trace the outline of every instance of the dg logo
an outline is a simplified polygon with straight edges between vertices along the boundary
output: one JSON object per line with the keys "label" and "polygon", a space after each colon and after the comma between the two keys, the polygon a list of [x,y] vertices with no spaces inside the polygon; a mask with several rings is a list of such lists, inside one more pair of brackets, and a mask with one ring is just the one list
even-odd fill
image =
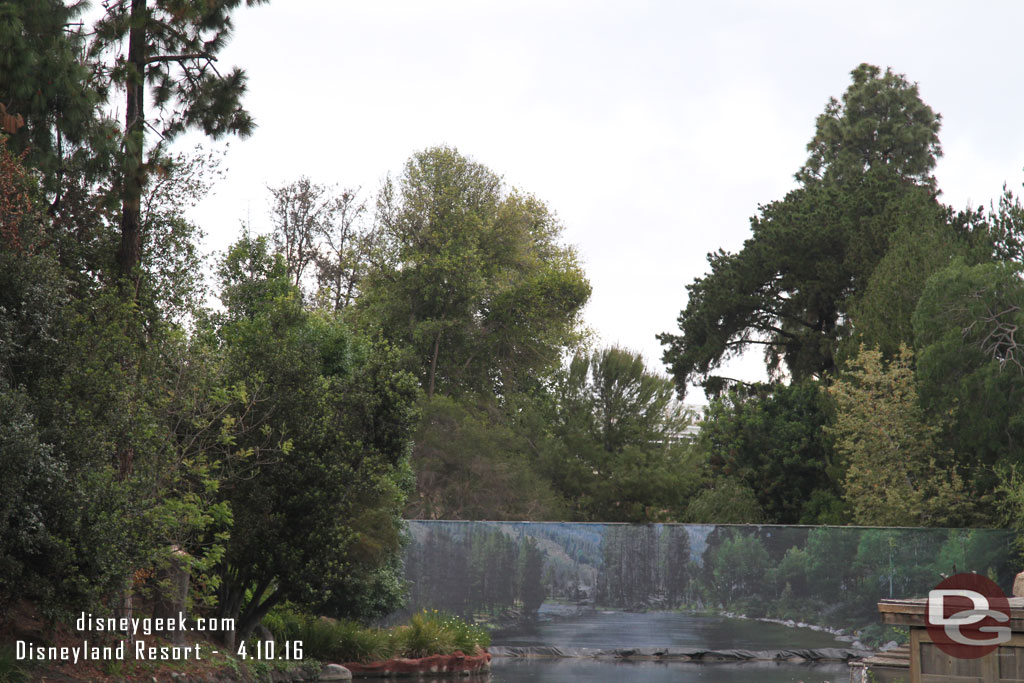
{"label": "dg logo", "polygon": [[962,659],[973,659],[983,657],[1011,639],[1009,603],[1005,595],[996,583],[984,576],[976,574],[958,574],[945,579],[929,592],[926,617],[927,630],[933,641],[942,651],[951,656]]}

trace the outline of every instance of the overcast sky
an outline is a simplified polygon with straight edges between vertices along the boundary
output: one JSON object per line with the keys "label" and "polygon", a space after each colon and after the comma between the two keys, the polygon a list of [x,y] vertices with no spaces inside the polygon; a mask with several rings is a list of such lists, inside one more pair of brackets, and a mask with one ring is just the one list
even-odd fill
{"label": "overcast sky", "polygon": [[[912,2],[894,9],[892,2],[599,2],[593,1],[274,0],[268,5],[235,13],[236,34],[219,61],[244,67],[249,77],[248,107],[260,127],[249,140],[231,142],[225,163],[229,174],[193,214],[208,233],[208,249],[222,249],[237,237],[240,222],[248,218],[254,231],[267,231],[268,184],[279,185],[305,175],[320,183],[357,187],[370,197],[386,173],[397,174],[411,153],[440,143],[454,146],[504,177],[509,184],[543,198],[563,219],[566,241],[576,246],[594,291],[585,318],[603,344],[620,344],[644,353],[651,368],[663,369],[656,333],[676,330],[675,318],[685,303],[685,286],[706,272],[707,251],[740,249],[758,205],[784,197],[805,157],[816,119],[830,96],[840,97],[849,83],[849,72],[862,61],[890,67],[920,85],[921,98],[944,117],[940,138],[945,152],[936,172],[946,202],[956,207],[989,203],[1007,182],[1016,192],[1024,179],[1024,67],[1018,34],[1024,22],[1024,2]],[[729,374],[751,380],[764,375],[757,354],[729,366]],[[699,391],[686,400],[703,401]]]}

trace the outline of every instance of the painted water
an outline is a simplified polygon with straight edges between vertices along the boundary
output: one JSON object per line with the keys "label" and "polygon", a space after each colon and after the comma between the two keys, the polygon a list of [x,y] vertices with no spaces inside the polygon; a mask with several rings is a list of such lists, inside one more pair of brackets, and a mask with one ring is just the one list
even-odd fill
{"label": "painted water", "polygon": [[[411,521],[404,563],[410,598],[405,611],[391,616],[396,622],[421,609],[437,609],[499,625],[492,645],[507,647],[556,647],[580,655],[579,649],[604,650],[647,648],[722,650],[782,650],[850,647],[827,633],[723,616],[727,613],[803,621],[848,632],[880,623],[875,605],[883,597],[922,597],[946,572],[973,571],[990,576],[1008,590],[1014,576],[1012,534],[1000,530],[698,525]],[[489,683],[568,681],[657,683],[666,682],[840,683],[850,678],[845,663],[819,665],[765,662],[716,663],[633,661],[578,656],[565,658],[495,658]]]}
{"label": "painted water", "polygon": [[[590,610],[573,614],[570,606],[544,604],[536,621],[493,633],[493,645],[508,647],[550,647],[597,650],[632,648],[663,648],[675,650],[701,648],[763,650],[802,648],[840,648],[848,646],[827,633],[749,620],[671,612],[634,613],[611,610]],[[561,658],[519,658],[495,657],[491,683],[512,683],[570,681],[609,683],[627,681],[641,683],[735,683],[756,681],[766,683],[837,683],[850,680],[846,664],[798,664],[767,662],[715,663],[632,661],[585,657]]]}
{"label": "painted water", "polygon": [[537,620],[492,633],[492,644],[498,646],[523,647],[550,646],[562,648],[618,649],[631,648],[664,648],[676,650],[701,648],[716,649],[770,650],[804,648],[848,648],[850,643],[838,641],[828,633],[750,620],[672,612],[652,612],[638,613],[609,610],[591,610],[577,615],[567,615],[562,607],[544,604],[540,610]]}
{"label": "painted water", "polygon": [[850,678],[845,664],[812,665],[777,664],[766,662],[735,664],[702,664],[639,662],[622,662],[588,659],[521,659],[495,658],[491,675],[479,680],[491,683],[559,683],[581,681],[589,683],[847,683]]}

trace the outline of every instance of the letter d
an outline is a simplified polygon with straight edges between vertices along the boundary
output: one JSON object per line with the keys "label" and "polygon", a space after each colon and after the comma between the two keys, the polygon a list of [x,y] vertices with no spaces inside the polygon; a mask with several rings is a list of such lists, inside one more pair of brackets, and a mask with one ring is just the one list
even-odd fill
{"label": "letter d", "polygon": [[[934,589],[929,591],[928,604],[928,624],[945,626],[950,625],[965,626],[977,623],[985,619],[989,611],[989,603],[986,596],[975,591],[964,589]],[[971,610],[959,611],[948,618],[944,617],[944,601],[946,597],[958,597],[970,599],[973,606]]]}
{"label": "letter d", "polygon": [[16,660],[21,660],[25,659],[26,651],[26,646],[25,641],[19,639],[16,643]]}

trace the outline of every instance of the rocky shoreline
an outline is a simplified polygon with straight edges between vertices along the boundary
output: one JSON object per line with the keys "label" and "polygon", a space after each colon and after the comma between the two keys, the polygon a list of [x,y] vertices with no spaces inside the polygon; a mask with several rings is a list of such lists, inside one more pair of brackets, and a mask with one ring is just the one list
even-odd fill
{"label": "rocky shoreline", "polygon": [[[844,629],[818,625],[787,619],[764,617],[751,617],[741,614],[729,612],[721,612],[716,615],[730,618],[750,620],[784,626],[790,628],[804,628],[817,632],[827,633],[833,636],[837,641],[850,643],[850,648],[854,650],[861,650],[875,652],[860,642],[856,633],[850,634]],[[895,641],[889,641],[876,650],[880,652],[885,652],[901,646]]]}

